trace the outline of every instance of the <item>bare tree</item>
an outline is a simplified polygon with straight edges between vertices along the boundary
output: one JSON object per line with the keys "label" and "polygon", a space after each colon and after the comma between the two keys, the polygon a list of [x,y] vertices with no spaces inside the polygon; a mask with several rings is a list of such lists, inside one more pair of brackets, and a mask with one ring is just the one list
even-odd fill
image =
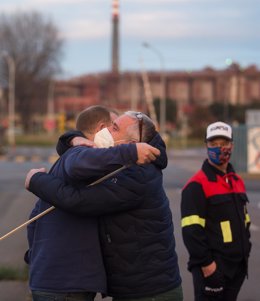
{"label": "bare tree", "polygon": [[[10,15],[0,15],[0,54],[8,53],[15,63],[15,78],[16,112],[20,115],[23,127],[28,132],[32,116],[36,113],[45,114],[47,107],[46,99],[47,99],[49,83],[57,73],[61,72],[60,65],[60,61],[62,54],[62,48],[63,42],[59,35],[58,29],[51,19],[45,17],[39,13],[35,12],[26,13],[20,12]],[[1,80],[3,87],[7,87],[8,79],[8,69],[2,58],[0,81]]]}

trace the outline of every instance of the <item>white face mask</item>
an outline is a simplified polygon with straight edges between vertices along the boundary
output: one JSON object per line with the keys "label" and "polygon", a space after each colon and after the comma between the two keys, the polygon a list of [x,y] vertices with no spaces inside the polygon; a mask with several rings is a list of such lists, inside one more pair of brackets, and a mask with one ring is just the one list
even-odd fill
{"label": "white face mask", "polygon": [[111,134],[107,128],[103,128],[103,129],[96,133],[94,138],[94,142],[97,147],[100,148],[108,148],[114,146],[114,140]]}

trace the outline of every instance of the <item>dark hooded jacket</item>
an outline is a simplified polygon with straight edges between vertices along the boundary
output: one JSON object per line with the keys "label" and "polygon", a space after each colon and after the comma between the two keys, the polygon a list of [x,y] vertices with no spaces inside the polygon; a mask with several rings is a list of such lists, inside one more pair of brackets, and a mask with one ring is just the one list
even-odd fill
{"label": "dark hooded jacket", "polygon": [[[35,174],[31,180],[29,190],[53,205],[63,210],[87,217],[100,216],[100,239],[103,253],[103,257],[107,275],[108,287],[108,295],[115,297],[128,298],[137,298],[159,294],[178,287],[181,283],[174,239],[172,217],[168,199],[162,186],[162,170],[167,164],[167,158],[165,145],[158,133],[150,144],[160,149],[161,155],[154,163],[141,166],[133,165],[109,179],[93,187],[79,188],[68,185],[55,176],[42,173]],[[131,193],[131,202],[123,196]]]}
{"label": "dark hooded jacket", "polygon": [[[100,246],[98,226],[98,220],[94,215],[87,218],[78,217],[58,209],[57,209],[45,215],[28,226],[28,235],[29,249],[26,253],[25,258],[26,262],[29,263],[30,273],[30,286],[31,290],[45,291],[50,292],[97,292],[106,293],[106,275]],[[118,167],[127,164],[136,162],[137,158],[137,154],[135,145],[121,145],[111,149],[96,149],[80,146],[69,149],[53,166],[50,173],[60,178],[65,183],[70,183],[80,187],[84,187]],[[49,204],[40,198],[32,212],[30,218],[31,218],[49,208]],[[126,195],[122,190],[123,197],[127,202],[136,196],[129,191]],[[42,190],[48,191],[53,189],[47,184]]]}

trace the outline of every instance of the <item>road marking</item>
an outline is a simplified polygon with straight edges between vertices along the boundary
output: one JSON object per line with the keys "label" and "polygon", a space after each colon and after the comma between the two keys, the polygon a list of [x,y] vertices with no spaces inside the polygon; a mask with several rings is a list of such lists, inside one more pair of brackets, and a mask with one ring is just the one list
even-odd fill
{"label": "road marking", "polygon": [[17,155],[15,156],[0,156],[0,162],[14,162],[18,163],[31,162],[46,162],[53,163],[60,157],[57,155],[51,155],[47,157],[38,155],[25,156],[21,155]]}
{"label": "road marking", "polygon": [[25,156],[19,155],[20,156],[16,156],[15,159],[16,162],[21,163],[25,162],[26,160]]}
{"label": "road marking", "polygon": [[29,160],[32,162],[40,162],[41,161],[41,157],[38,155],[32,155],[31,159]]}
{"label": "road marking", "polygon": [[48,158],[48,162],[52,163],[56,162],[56,160],[60,157],[57,155],[53,155]]}

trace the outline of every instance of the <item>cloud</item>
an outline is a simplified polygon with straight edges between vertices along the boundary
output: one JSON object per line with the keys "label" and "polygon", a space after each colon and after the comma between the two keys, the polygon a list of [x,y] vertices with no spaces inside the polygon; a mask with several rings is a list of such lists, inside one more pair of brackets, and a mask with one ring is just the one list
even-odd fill
{"label": "cloud", "polygon": [[[253,30],[250,23],[256,22],[251,16],[254,10],[244,3],[244,0],[230,0],[227,4],[226,0],[159,0],[121,0],[120,32],[123,39],[130,38],[141,39],[152,38],[168,39],[183,38],[213,38],[236,39],[248,37],[256,38],[260,35],[259,31]],[[25,7],[27,11],[31,9],[40,11],[44,14],[46,13],[54,18],[55,23],[59,26],[63,37],[73,40],[94,39],[101,39],[110,35],[111,29],[111,8],[112,0],[32,0],[16,1],[17,5],[10,1],[6,0],[2,0],[0,6],[0,10],[8,13]],[[257,0],[247,0],[251,3]]]}
{"label": "cloud", "polygon": [[100,22],[93,20],[89,20],[81,19],[83,20],[72,21],[68,23],[67,24],[66,28],[63,29],[63,33],[62,34],[65,38],[73,40],[94,39],[99,39],[104,37],[108,37],[110,33],[110,27],[108,27],[106,22]]}
{"label": "cloud", "polygon": [[[128,3],[132,3],[145,4],[154,5],[152,4],[163,6],[161,5],[167,4],[171,4],[178,3],[182,4],[187,3],[194,4],[201,3],[205,2],[204,3],[208,2],[208,0],[159,0],[161,1],[155,0],[124,0],[124,2]],[[224,0],[209,0],[212,2],[217,2],[222,1]]]}
{"label": "cloud", "polygon": [[212,38],[235,39],[244,39],[250,37],[259,37],[259,31],[252,30],[250,17],[246,15],[244,10],[236,9],[233,7],[218,8],[209,10],[208,7],[204,7],[204,10],[199,7],[193,7],[185,10],[178,8],[169,10],[161,9],[156,11],[152,9],[144,11],[133,12],[129,13],[122,17],[122,29],[125,35],[142,38],[148,37],[168,39],[166,38],[188,38],[192,37],[196,38]]}
{"label": "cloud", "polygon": [[25,1],[27,5],[31,6],[35,6],[37,7],[38,5],[43,6],[48,6],[51,4],[52,6],[59,5],[71,5],[86,4],[100,2],[100,0],[29,0]]}

